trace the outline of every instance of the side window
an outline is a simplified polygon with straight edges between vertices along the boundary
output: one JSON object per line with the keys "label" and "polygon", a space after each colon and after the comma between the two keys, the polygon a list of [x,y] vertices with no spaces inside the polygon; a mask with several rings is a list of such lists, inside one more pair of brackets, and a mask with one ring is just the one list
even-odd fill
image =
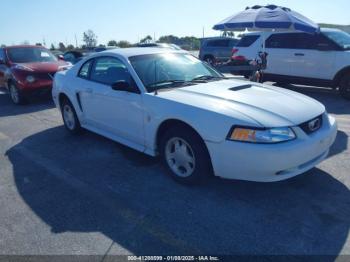
{"label": "side window", "polygon": [[100,57],[102,58],[97,58],[92,68],[90,79],[94,81],[108,85],[112,85],[114,83],[118,81],[125,81],[131,83],[131,78],[129,73],[125,65],[119,60],[115,58],[111,57]]}
{"label": "side window", "polygon": [[75,60],[75,56],[71,53],[68,53],[64,54],[64,60],[67,61],[71,62]]}
{"label": "side window", "polygon": [[266,48],[291,48],[292,44],[290,41],[295,41],[295,40],[291,34],[272,34],[266,41]]}
{"label": "side window", "polygon": [[230,40],[212,40],[208,42],[207,46],[210,47],[228,47],[230,43]]}
{"label": "side window", "polygon": [[91,65],[93,61],[94,60],[90,60],[86,62],[85,62],[81,68],[79,72],[79,75],[78,76],[82,78],[87,78],[85,79],[89,78],[89,76]]}
{"label": "side window", "polygon": [[333,42],[323,35],[321,34],[319,34],[315,36],[314,46],[313,48],[317,50],[338,50],[337,46]]}
{"label": "side window", "polygon": [[238,42],[238,40],[234,39],[232,40],[230,40],[230,47],[232,47],[236,46],[236,45]]}
{"label": "side window", "polygon": [[4,49],[0,49],[0,60],[4,61],[5,60]]}
{"label": "side window", "polygon": [[297,34],[293,34],[296,36],[295,39],[294,45],[294,49],[312,49],[314,46],[315,40],[315,36],[312,34],[303,33],[299,33]]}
{"label": "side window", "polygon": [[247,36],[243,36],[241,40],[238,42],[236,46],[239,47],[249,47],[259,39],[261,37],[258,35],[245,35]]}
{"label": "side window", "polygon": [[312,49],[314,45],[315,39],[314,40],[314,35],[305,33],[284,33],[282,34],[275,34],[269,37],[266,42],[266,47],[269,48],[294,49]]}

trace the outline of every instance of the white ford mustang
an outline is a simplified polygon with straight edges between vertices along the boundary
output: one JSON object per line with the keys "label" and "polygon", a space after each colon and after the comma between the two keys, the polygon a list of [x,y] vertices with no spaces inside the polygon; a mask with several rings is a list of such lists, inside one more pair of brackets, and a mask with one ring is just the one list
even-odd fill
{"label": "white ford mustang", "polygon": [[276,87],[237,80],[227,79],[211,67],[185,52],[153,48],[132,48],[107,51],[85,58],[68,71],[57,73],[54,81],[53,98],[57,107],[61,110],[65,126],[71,133],[77,133],[82,127],[152,156],[160,155],[174,179],[183,183],[194,183],[211,173],[224,178],[268,182],[284,180],[305,172],[319,163],[327,156],[330,147],[335,140],[337,129],[335,119],[327,114],[323,105],[313,99],[298,93]]}

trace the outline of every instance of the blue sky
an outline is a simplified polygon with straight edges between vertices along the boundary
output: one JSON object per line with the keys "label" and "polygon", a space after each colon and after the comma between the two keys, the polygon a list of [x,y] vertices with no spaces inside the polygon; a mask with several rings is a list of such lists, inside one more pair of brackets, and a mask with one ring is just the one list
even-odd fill
{"label": "blue sky", "polygon": [[[218,35],[211,28],[214,24],[235,13],[242,10],[247,6],[258,4],[265,5],[270,2],[243,0],[97,0],[59,0],[55,1],[39,0],[1,0],[0,44],[17,44],[26,40],[31,43],[42,42],[44,37],[48,47],[52,43],[57,44],[61,41],[74,44],[76,34],[78,39],[78,43],[82,45],[82,33],[90,28],[97,34],[99,43],[105,44],[111,39],[135,42],[148,34],[157,38],[162,35],[171,34],[181,36],[190,35],[201,37],[204,26],[206,36]],[[290,7],[317,22],[322,22],[342,24],[350,24],[350,17],[348,13],[350,8],[350,0],[323,1],[317,0],[298,0],[288,1],[276,0],[269,3]]]}

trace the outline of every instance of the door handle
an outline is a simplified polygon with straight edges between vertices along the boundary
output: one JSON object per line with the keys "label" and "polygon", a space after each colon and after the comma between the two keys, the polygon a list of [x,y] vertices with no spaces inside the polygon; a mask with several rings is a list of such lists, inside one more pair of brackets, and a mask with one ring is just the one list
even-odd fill
{"label": "door handle", "polygon": [[293,55],[298,56],[305,56],[305,54],[303,53],[296,53]]}

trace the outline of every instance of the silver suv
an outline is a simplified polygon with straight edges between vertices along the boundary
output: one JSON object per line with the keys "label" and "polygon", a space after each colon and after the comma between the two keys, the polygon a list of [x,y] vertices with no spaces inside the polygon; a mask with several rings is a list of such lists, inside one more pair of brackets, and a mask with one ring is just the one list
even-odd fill
{"label": "silver suv", "polygon": [[205,61],[210,64],[214,64],[218,62],[224,62],[230,59],[232,55],[232,51],[233,47],[237,44],[239,40],[235,38],[221,37],[215,37],[211,38],[205,38],[201,39],[201,46],[199,54],[199,58],[204,61]]}

